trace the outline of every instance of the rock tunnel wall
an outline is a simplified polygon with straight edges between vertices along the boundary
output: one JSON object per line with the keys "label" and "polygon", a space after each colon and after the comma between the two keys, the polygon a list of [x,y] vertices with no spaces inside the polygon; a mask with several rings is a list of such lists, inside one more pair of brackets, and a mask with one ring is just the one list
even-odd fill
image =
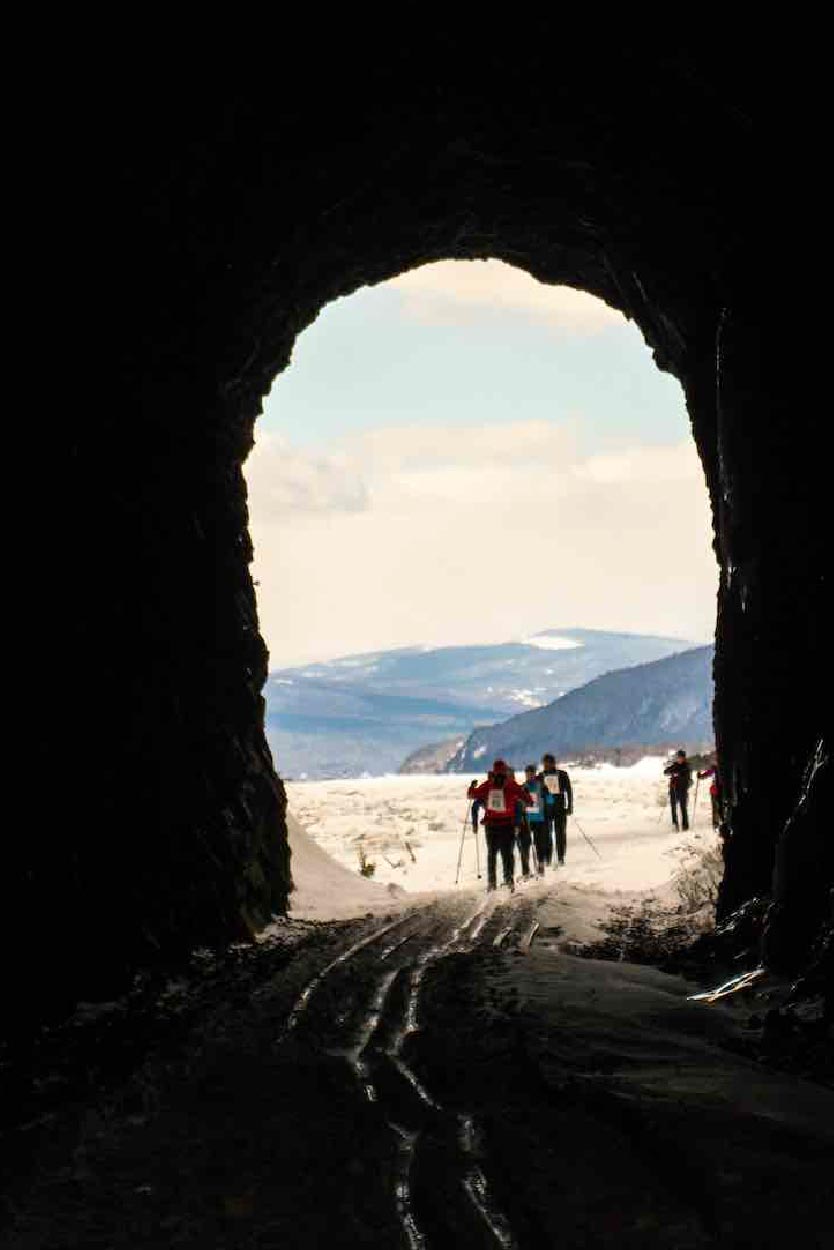
{"label": "rock tunnel wall", "polygon": [[[26,883],[60,926],[66,942],[42,951],[43,976],[55,1005],[121,986],[133,968],[199,944],[245,937],[287,904],[290,881],[282,792],[265,746],[261,692],[267,660],[257,627],[242,472],[261,398],[289,359],[294,339],[328,300],[432,258],[499,256],[545,281],[569,283],[600,295],[637,321],[660,366],[684,385],[713,506],[720,579],[716,668],[717,737],[730,786],[734,839],[722,907],[770,890],[777,842],[823,730],[819,674],[825,670],[818,611],[823,587],[822,468],[806,451],[813,419],[792,402],[792,380],[803,359],[798,336],[783,330],[792,282],[768,249],[797,203],[766,180],[769,150],[781,133],[765,103],[768,89],[731,50],[657,54],[627,46],[562,63],[545,28],[514,47],[445,36],[378,57],[368,46],[323,51],[255,86],[158,76],[115,83],[92,139],[107,172],[105,199],[89,209],[91,245],[103,264],[95,357],[107,361],[106,412],[80,412],[71,430],[72,507],[65,519],[58,562],[72,563],[73,696],[77,717],[61,775],[81,820],[76,838],[48,828],[32,850]],[[795,960],[810,937],[790,920],[797,908],[821,918],[832,873],[823,863],[822,814],[811,802],[803,812],[803,862],[783,907],[781,957]]]}

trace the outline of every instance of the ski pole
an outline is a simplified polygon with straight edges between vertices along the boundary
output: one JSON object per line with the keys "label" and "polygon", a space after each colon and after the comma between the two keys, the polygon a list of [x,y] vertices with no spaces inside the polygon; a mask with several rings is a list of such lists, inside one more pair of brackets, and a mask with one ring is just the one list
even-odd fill
{"label": "ski pole", "polygon": [[577,817],[573,816],[574,821],[582,835],[601,860],[602,856],[590,838],[585,832],[583,828],[576,818]]}
{"label": "ski pole", "polygon": [[469,820],[469,816],[471,805],[471,801],[467,804],[467,809],[462,828],[455,883],[456,886],[459,881],[466,830],[466,826]]}
{"label": "ski pole", "polygon": [[476,871],[478,880],[481,880],[480,864],[479,857],[479,841],[477,824],[473,824],[473,831],[475,842]]}

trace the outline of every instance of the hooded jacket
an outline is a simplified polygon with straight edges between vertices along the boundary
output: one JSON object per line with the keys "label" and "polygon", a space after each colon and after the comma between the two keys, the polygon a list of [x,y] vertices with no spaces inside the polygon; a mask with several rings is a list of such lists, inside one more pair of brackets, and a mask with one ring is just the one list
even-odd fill
{"label": "hooded jacket", "polygon": [[[470,799],[479,800],[484,804],[486,822],[490,824],[504,824],[512,828],[515,823],[516,804],[520,802],[527,806],[531,805],[532,800],[528,792],[513,779],[502,773],[490,772],[486,781],[476,787],[470,786],[467,794]],[[504,810],[496,810],[496,792],[500,792],[501,800]]]}

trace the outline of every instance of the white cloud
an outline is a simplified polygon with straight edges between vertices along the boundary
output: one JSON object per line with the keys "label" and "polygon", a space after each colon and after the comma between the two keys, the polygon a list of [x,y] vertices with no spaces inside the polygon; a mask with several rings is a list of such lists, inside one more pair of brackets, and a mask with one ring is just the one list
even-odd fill
{"label": "white cloud", "polygon": [[259,437],[246,463],[246,476],[249,490],[250,512],[261,521],[282,518],[292,518],[302,514],[359,512],[369,506],[368,489],[356,467],[345,456],[314,454],[290,446],[288,440],[280,436],[267,434]]}
{"label": "white cloud", "polygon": [[[261,623],[276,665],[396,645],[448,643],[521,637],[561,625],[628,629],[697,638],[708,636],[713,623],[716,581],[707,493],[693,442],[676,446],[620,448],[610,454],[582,455],[569,429],[537,421],[467,429],[402,427],[359,434],[342,442],[336,455],[316,459],[282,447],[260,461],[254,482],[247,465]],[[269,468],[283,476],[277,486],[269,481]]]}
{"label": "white cloud", "polygon": [[419,322],[433,324],[460,324],[470,322],[490,312],[513,312],[547,324],[554,331],[565,334],[589,336],[626,321],[622,314],[588,293],[564,286],[551,286],[540,283],[521,270],[497,260],[483,261],[444,261],[421,266],[395,278],[388,285],[402,296],[404,314]]}
{"label": "white cloud", "polygon": [[611,484],[625,482],[641,482],[650,483],[660,481],[703,480],[702,470],[693,443],[674,446],[651,446],[635,447],[612,453],[591,456],[583,463],[575,467],[575,474],[586,481],[602,484]]}
{"label": "white cloud", "polygon": [[503,470],[510,466],[530,465],[576,458],[575,424],[540,420],[525,421],[471,425],[402,425],[367,430],[344,440],[338,445],[350,459],[362,465],[364,471],[370,474],[389,474],[393,472],[420,472],[448,467],[478,469],[493,465]]}

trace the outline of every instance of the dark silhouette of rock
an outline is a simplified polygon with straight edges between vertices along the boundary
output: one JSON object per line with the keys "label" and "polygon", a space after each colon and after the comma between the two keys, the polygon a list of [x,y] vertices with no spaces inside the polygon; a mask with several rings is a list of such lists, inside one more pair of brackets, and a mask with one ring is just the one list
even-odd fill
{"label": "dark silhouette of rock", "polygon": [[[31,945],[41,1006],[51,1010],[126,982],[133,968],[192,946],[246,937],[286,902],[290,881],[282,792],[265,747],[261,690],[267,670],[251,579],[243,464],[263,395],[289,360],[295,338],[328,300],[433,259],[498,257],[547,282],[566,282],[602,297],[637,321],[658,365],[682,380],[712,503],[721,576],[716,645],[716,731],[734,829],[725,905],[770,891],[777,840],[798,799],[804,770],[823,731],[823,690],[829,650],[823,596],[827,565],[827,460],[818,453],[815,410],[797,401],[797,381],[809,363],[796,293],[797,241],[808,237],[806,191],[790,157],[801,133],[798,98],[774,88],[773,68],[791,60],[782,31],[758,32],[755,52],[729,29],[646,46],[638,34],[571,45],[557,16],[483,34],[449,16],[438,29],[399,40],[359,27],[352,14],[343,29],[330,20],[288,27],[265,75],[250,58],[192,53],[165,66],[157,42],[99,74],[73,61],[71,157],[51,166],[72,272],[64,293],[91,312],[59,318],[62,349],[75,330],[73,405],[57,405],[68,490],[53,558],[71,622],[71,673],[63,675],[76,724],[47,775],[62,807],[27,837],[20,898],[36,929]],[[803,935],[817,924],[819,862],[785,872],[784,924],[804,907]],[[824,811],[811,791],[793,845],[818,844]]]}

